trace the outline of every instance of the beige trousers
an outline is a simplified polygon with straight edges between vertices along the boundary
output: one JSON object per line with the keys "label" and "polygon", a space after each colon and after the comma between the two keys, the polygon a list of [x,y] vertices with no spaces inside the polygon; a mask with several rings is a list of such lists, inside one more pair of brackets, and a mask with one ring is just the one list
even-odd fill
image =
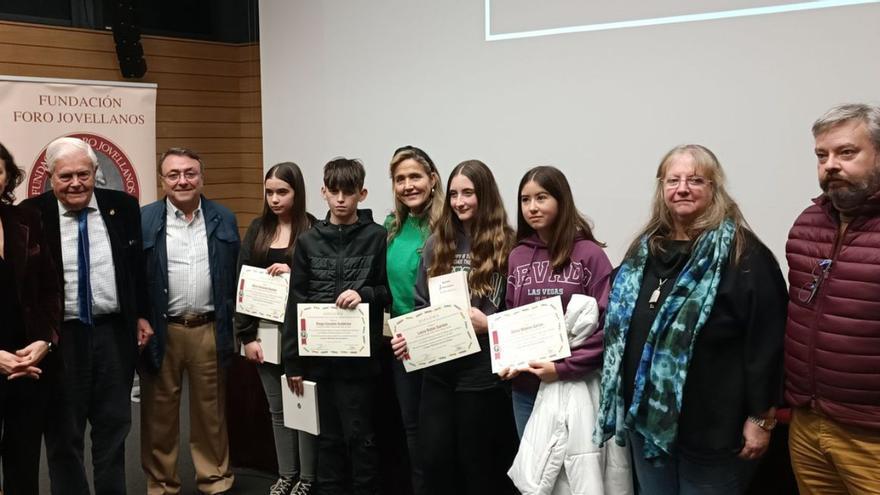
{"label": "beige trousers", "polygon": [[234,479],[229,463],[229,452],[225,408],[225,375],[218,365],[214,324],[210,323],[197,327],[190,327],[169,323],[164,360],[157,375],[144,374],[141,378],[141,460],[147,479],[147,491],[148,495],[179,494],[181,487],[177,466],[180,440],[179,421],[181,389],[184,372],[188,380],[190,409],[190,449],[196,473],[197,488],[201,493],[212,494],[228,490],[232,487]]}
{"label": "beige trousers", "polygon": [[808,408],[794,408],[789,433],[789,444],[792,466],[797,480],[799,491],[802,495],[867,495],[880,493],[880,432],[844,425]]}

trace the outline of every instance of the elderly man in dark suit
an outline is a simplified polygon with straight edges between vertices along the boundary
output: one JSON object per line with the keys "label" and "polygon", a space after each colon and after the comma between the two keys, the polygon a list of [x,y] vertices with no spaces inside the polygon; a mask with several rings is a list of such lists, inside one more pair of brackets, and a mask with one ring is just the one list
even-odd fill
{"label": "elderly man in dark suit", "polygon": [[139,208],[136,199],[122,192],[94,188],[98,159],[90,146],[80,139],[60,137],[47,146],[46,157],[52,189],[23,203],[42,212],[44,232],[57,266],[57,274],[63,285],[63,321],[60,327],[59,346],[63,367],[46,434],[47,457],[53,495],[89,494],[89,489],[83,464],[84,434],[87,419],[91,426],[95,494],[122,493],[126,492],[124,446],[131,422],[130,394],[138,348],[144,345],[153,333],[148,321],[148,300],[146,294]]}

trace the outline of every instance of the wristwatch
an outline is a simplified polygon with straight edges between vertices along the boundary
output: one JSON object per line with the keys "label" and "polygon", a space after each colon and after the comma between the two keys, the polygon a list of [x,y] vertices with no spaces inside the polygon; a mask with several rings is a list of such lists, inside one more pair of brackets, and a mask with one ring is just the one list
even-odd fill
{"label": "wristwatch", "polygon": [[761,428],[766,431],[772,431],[776,427],[777,423],[777,419],[775,417],[766,418],[762,417],[748,416],[748,420],[755,424]]}

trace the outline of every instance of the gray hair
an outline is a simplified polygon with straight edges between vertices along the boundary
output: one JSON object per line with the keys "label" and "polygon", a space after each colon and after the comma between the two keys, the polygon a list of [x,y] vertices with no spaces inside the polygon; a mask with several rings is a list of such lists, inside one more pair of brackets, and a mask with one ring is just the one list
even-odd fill
{"label": "gray hair", "polygon": [[89,159],[95,169],[98,165],[98,160],[94,151],[90,145],[81,139],[70,137],[61,137],[53,141],[47,146],[46,153],[46,166],[50,174],[54,172],[56,162],[60,159],[76,153],[84,153]]}
{"label": "gray hair", "polygon": [[813,123],[812,132],[814,137],[824,133],[832,128],[852,120],[858,120],[865,123],[873,146],[876,151],[880,154],[880,106],[865,104],[842,104],[831,108],[823,115]]}

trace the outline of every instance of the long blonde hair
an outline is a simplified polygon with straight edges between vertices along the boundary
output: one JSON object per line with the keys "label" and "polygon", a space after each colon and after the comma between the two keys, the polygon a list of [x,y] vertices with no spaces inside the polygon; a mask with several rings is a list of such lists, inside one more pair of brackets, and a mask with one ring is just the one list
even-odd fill
{"label": "long blonde hair", "polygon": [[673,216],[665,201],[663,180],[669,167],[677,156],[684,154],[690,155],[694,159],[695,173],[707,179],[706,187],[710,189],[711,198],[707,207],[690,225],[686,226],[685,233],[689,239],[695,240],[705,232],[716,228],[726,219],[732,219],[736,227],[734,239],[735,248],[733,261],[738,262],[745,247],[745,231],[751,230],[744,218],[739,207],[726,190],[726,177],[719,161],[714,153],[706,147],[696,144],[678,145],[665,154],[657,170],[655,194],[652,202],[651,217],[645,226],[636,236],[627,251],[626,257],[633,256],[638,250],[640,241],[645,235],[649,236],[649,250],[654,254],[663,251],[663,241],[672,239],[675,229]]}
{"label": "long blonde hair", "polygon": [[492,283],[493,274],[498,273],[505,277],[507,270],[507,259],[514,242],[515,234],[509,223],[498,188],[491,170],[482,162],[477,160],[468,160],[457,165],[450,174],[447,185],[447,192],[440,217],[432,229],[436,237],[432,262],[426,271],[430,277],[446,274],[451,271],[456,251],[456,231],[464,228],[451,206],[449,188],[454,177],[462,175],[472,181],[477,199],[477,210],[474,215],[470,230],[471,242],[471,269],[469,273],[469,284],[472,294],[479,296],[487,296],[494,290]]}
{"label": "long blonde hair", "polygon": [[444,193],[439,174],[433,162],[425,152],[418,148],[411,146],[405,146],[395,151],[391,161],[389,169],[392,182],[392,193],[394,200],[394,209],[392,213],[393,217],[388,229],[388,241],[390,241],[397,235],[410,212],[410,208],[398,199],[395,189],[394,180],[394,175],[398,166],[406,160],[413,160],[422,166],[429,179],[435,181],[429,197],[430,204],[425,206],[423,213],[428,226],[433,226],[442,213]]}

